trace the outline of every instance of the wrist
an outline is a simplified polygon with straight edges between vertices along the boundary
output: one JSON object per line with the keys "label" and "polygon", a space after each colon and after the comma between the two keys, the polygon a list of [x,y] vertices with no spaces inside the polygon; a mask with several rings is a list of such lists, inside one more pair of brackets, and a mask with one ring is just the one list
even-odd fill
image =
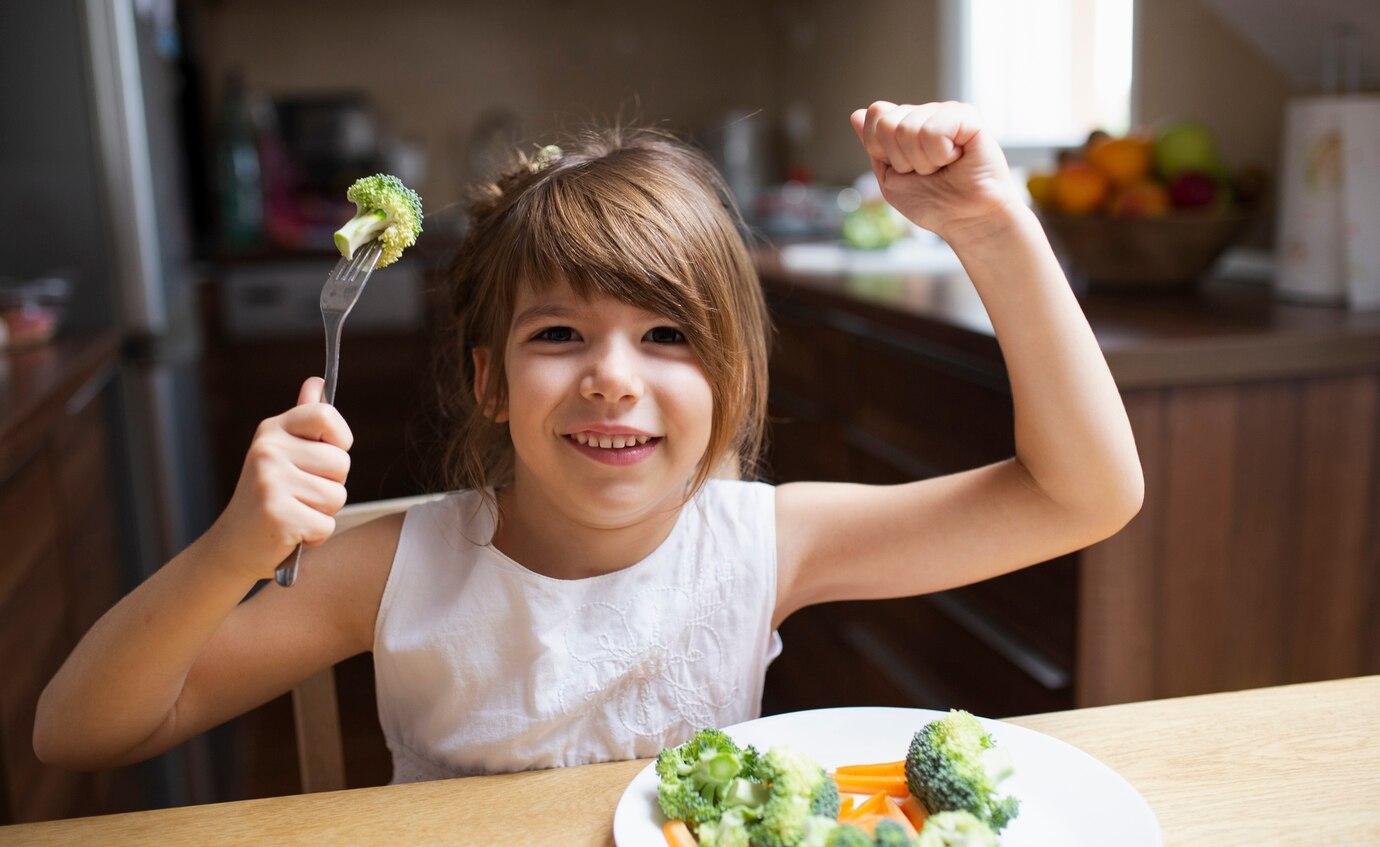
{"label": "wrist", "polygon": [[993,206],[983,214],[954,221],[936,233],[957,252],[973,249],[985,244],[1008,239],[1031,226],[1040,227],[1038,220],[1031,209],[1022,201],[1014,199]]}
{"label": "wrist", "polygon": [[224,525],[224,514],[181,554],[188,559],[188,565],[201,576],[243,583],[246,590],[271,573],[277,561],[269,562],[255,550],[253,545],[247,544],[231,528]]}

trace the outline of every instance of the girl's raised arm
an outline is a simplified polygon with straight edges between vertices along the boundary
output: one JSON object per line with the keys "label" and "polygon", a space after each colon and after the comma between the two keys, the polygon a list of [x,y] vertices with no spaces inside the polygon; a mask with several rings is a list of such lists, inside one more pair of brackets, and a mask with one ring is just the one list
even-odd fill
{"label": "girl's raised arm", "polygon": [[[295,409],[263,422],[255,436],[233,499],[211,529],[108,611],[83,638],[39,698],[33,740],[35,752],[45,762],[79,770],[111,767],[146,759],[281,694],[316,671],[371,647],[373,622],[398,537],[402,516],[381,519],[331,539],[335,513],[345,502],[344,480],[348,470],[349,430],[334,408],[319,403],[321,380],[305,383]],[[300,539],[306,543],[303,578],[289,591],[270,586],[247,602],[240,602],[259,578],[268,578]]]}
{"label": "girl's raised arm", "polygon": [[907,596],[937,591],[985,579],[1074,550],[1113,534],[1138,512],[1143,494],[1143,479],[1134,441],[1120,396],[1095,339],[1040,226],[1012,183],[1004,156],[971,107],[956,102],[909,106],[878,102],[853,114],[852,124],[868,154],[885,198],[910,220],[942,236],[957,253],[988,311],[1011,379],[1017,456],[1002,463],[894,487],[812,482],[782,485],[777,490],[779,573],[776,621],[805,605],[833,600]]}

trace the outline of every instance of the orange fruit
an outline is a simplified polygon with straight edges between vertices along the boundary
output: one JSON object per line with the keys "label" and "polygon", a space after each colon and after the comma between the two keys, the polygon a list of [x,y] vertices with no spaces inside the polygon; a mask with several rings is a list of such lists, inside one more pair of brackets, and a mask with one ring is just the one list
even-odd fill
{"label": "orange fruit", "polygon": [[1042,208],[1049,208],[1054,205],[1055,185],[1055,175],[1042,173],[1035,173],[1028,178],[1027,187],[1029,192],[1036,205]]}
{"label": "orange fruit", "polygon": [[1066,214],[1073,215],[1086,215],[1098,209],[1108,195],[1110,184],[1108,177],[1088,163],[1080,161],[1071,161],[1062,166],[1055,175],[1054,191],[1057,208]]}
{"label": "orange fruit", "polygon": [[1120,189],[1112,198],[1109,211],[1113,217],[1126,218],[1152,218],[1164,216],[1169,212],[1171,204],[1169,192],[1162,184],[1148,180],[1143,180]]}
{"label": "orange fruit", "polygon": [[1105,141],[1092,147],[1086,155],[1089,163],[1103,173],[1117,185],[1126,186],[1143,180],[1149,172],[1152,159],[1151,145],[1132,136]]}

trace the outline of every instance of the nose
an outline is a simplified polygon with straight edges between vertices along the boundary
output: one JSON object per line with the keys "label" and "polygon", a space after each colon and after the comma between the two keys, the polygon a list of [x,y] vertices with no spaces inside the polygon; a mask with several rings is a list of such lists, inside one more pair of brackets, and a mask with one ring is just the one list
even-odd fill
{"label": "nose", "polygon": [[583,398],[614,404],[634,404],[643,394],[644,386],[636,365],[636,354],[619,341],[611,340],[596,348],[588,369],[581,381],[580,391]]}

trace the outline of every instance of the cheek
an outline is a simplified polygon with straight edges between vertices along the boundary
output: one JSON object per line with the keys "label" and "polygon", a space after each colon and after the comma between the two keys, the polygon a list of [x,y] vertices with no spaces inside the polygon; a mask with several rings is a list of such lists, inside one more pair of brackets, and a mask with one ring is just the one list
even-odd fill
{"label": "cheek", "polygon": [[713,404],[712,388],[697,366],[686,365],[671,370],[664,384],[666,389],[663,395],[670,411],[685,441],[702,447],[707,443],[712,426]]}
{"label": "cheek", "polygon": [[508,409],[510,428],[516,434],[534,432],[544,427],[550,411],[558,405],[568,389],[568,380],[559,364],[551,361],[538,362],[518,356],[509,360],[507,375],[509,404]]}

